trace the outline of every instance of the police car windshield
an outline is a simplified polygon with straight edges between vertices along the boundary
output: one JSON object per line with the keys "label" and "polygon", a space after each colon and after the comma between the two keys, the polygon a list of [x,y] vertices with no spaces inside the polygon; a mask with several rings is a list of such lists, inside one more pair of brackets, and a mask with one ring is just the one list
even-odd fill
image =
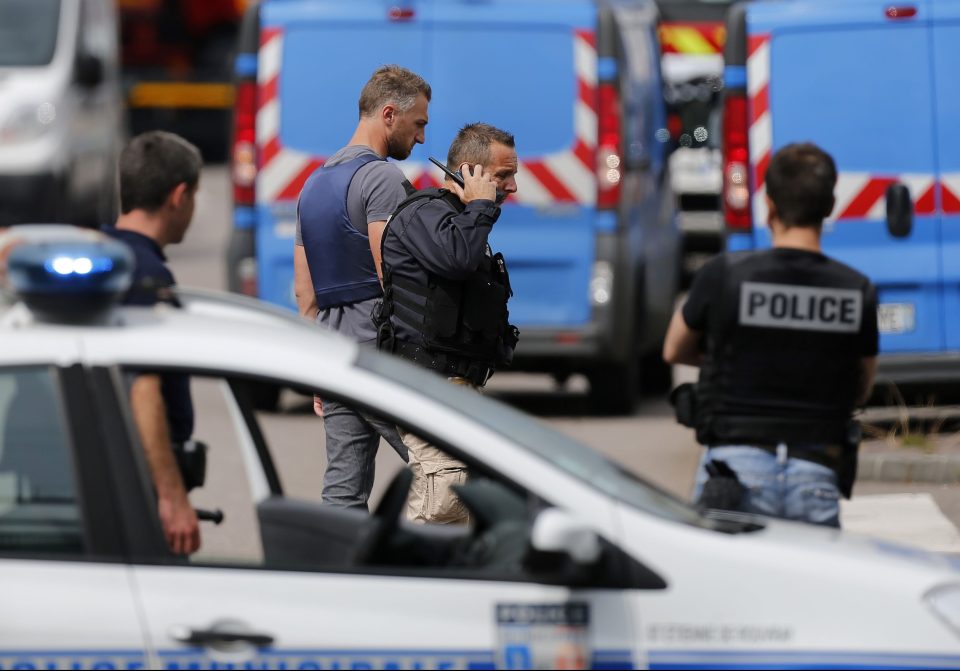
{"label": "police car windshield", "polygon": [[[639,478],[595,451],[550,428],[503,403],[497,402],[480,395],[449,394],[449,382],[433,374],[425,374],[416,378],[417,390],[468,416],[493,431],[508,437],[514,443],[572,476],[631,506],[648,513],[677,522],[712,528],[716,526],[713,521],[703,517],[693,508],[670,494]],[[409,366],[361,347],[355,365],[407,386],[411,385]]]}
{"label": "police car windshield", "polygon": [[58,30],[60,10],[60,0],[0,0],[0,67],[42,66],[50,63],[54,54]]}

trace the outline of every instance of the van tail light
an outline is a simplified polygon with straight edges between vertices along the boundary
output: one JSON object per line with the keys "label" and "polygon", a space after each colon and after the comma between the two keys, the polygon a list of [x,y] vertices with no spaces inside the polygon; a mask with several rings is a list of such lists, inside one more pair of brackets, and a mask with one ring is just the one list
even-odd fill
{"label": "van tail light", "polygon": [[234,116],[234,135],[231,155],[234,204],[238,206],[253,206],[255,202],[255,184],[257,173],[257,160],[255,127],[257,94],[257,87],[255,81],[243,81],[237,86]]}
{"label": "van tail light", "polygon": [[680,115],[676,112],[670,112],[667,117],[667,127],[671,140],[678,142],[683,130],[683,123]]}
{"label": "van tail light", "polygon": [[748,231],[752,227],[749,169],[747,98],[741,95],[730,95],[725,99],[723,125],[723,199],[725,222],[728,229],[739,231]]}
{"label": "van tail light", "polygon": [[597,171],[598,190],[597,199],[597,209],[616,209],[620,199],[623,164],[621,122],[621,107],[619,93],[613,83],[601,83],[598,88],[599,103],[598,124]]}

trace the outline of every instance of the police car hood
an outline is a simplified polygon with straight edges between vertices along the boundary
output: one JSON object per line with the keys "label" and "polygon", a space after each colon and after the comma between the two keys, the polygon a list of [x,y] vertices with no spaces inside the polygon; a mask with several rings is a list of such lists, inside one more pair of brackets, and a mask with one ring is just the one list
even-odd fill
{"label": "police car hood", "polygon": [[[695,575],[702,585],[683,584],[674,587],[696,593],[696,589],[717,590],[730,581],[729,588],[737,592],[739,581],[749,579],[752,591],[778,593],[794,590],[801,599],[806,589],[828,593],[831,589],[868,594],[877,590],[892,590],[917,599],[935,587],[946,584],[960,584],[960,558],[853,533],[796,522],[744,516],[763,525],[745,526],[741,533],[696,527],[656,520],[628,508],[622,508],[626,546],[637,559],[667,579],[674,574]],[[718,582],[718,576],[727,576]]]}
{"label": "police car hood", "polygon": [[823,528],[803,523],[778,520],[769,520],[767,529],[759,534],[767,542],[786,551],[799,546],[806,552],[814,553],[829,561],[833,558],[845,558],[854,561],[867,561],[880,565],[895,565],[899,568],[916,570],[922,573],[949,573],[960,583],[960,558],[949,554],[933,552],[926,549],[894,541],[853,532]]}

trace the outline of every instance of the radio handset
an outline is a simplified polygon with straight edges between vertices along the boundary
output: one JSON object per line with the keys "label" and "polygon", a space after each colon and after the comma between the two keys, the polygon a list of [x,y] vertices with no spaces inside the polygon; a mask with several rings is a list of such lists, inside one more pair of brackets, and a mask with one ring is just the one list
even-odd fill
{"label": "radio handset", "polygon": [[[456,183],[463,189],[465,186],[461,171],[453,171],[443,163],[432,157],[428,157],[430,161],[437,166]],[[505,193],[497,189],[496,192],[496,200],[497,204],[502,203],[506,197]]]}

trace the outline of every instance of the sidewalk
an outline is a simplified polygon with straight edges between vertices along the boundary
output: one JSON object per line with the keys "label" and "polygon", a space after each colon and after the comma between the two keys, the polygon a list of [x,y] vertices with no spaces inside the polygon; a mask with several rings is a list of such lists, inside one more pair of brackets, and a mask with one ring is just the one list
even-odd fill
{"label": "sidewalk", "polygon": [[841,523],[845,531],[876,537],[936,552],[960,553],[960,531],[944,514],[930,493],[901,493],[876,495],[854,496],[851,501],[841,501]]}

